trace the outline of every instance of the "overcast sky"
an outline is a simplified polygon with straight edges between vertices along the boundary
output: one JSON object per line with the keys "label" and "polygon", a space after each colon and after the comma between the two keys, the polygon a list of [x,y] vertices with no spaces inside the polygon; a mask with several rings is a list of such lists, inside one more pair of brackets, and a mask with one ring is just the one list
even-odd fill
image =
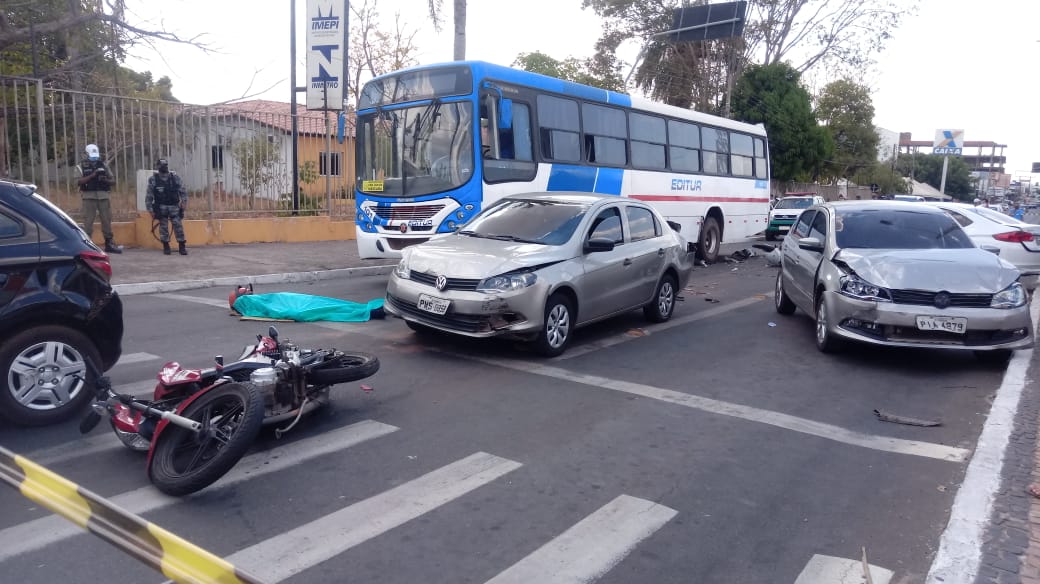
{"label": "overcast sky", "polygon": [[[1020,0],[922,0],[917,15],[906,20],[890,40],[876,70],[856,80],[872,88],[876,125],[896,132],[911,131],[915,140],[931,140],[937,129],[964,129],[966,140],[988,140],[1007,145],[1008,171],[1015,178],[1029,173],[1031,161],[1040,162],[1040,124],[1037,120],[1040,88],[1034,66],[1040,59],[1040,3]],[[207,56],[193,48],[161,45],[162,58],[149,49],[139,49],[127,64],[136,70],[151,70],[156,78],[168,74],[173,81],[174,94],[183,102],[209,104],[260,92],[259,97],[289,102],[289,70],[290,0],[166,0],[160,3],[147,0],[129,0],[134,19],[165,23],[166,28],[188,36],[206,32],[206,41],[221,52]],[[581,0],[468,0],[467,57],[508,65],[522,52],[540,51],[558,59],[591,56],[600,31],[600,20],[593,12],[581,10]],[[420,63],[448,62],[452,58],[451,0],[444,0],[447,27],[439,36],[427,21],[427,0],[377,0],[384,24],[388,26],[397,10],[410,30],[415,30]],[[306,0],[297,0],[297,77],[302,80],[305,74],[303,42]],[[624,45],[620,58],[631,63],[638,48]]]}

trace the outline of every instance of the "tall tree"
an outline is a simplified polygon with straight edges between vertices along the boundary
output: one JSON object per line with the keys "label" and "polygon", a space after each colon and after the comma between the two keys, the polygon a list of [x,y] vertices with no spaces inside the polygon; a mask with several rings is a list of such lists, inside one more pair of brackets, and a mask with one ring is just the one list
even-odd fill
{"label": "tall tree", "polygon": [[831,136],[834,144],[834,152],[825,166],[825,172],[836,178],[850,178],[857,170],[873,167],[878,161],[878,151],[879,137],[873,123],[874,111],[869,90],[865,87],[847,79],[832,82],[825,86],[817,100],[816,115],[819,122],[825,125]]}
{"label": "tall tree", "polygon": [[36,76],[50,83],[77,89],[95,89],[101,78],[108,77],[114,85],[119,82],[118,64],[122,62],[130,48],[142,44],[153,47],[159,42],[172,42],[192,45],[208,51],[202,35],[187,38],[163,28],[133,23],[129,19],[125,0],[23,0],[6,3],[0,10],[0,61],[3,65],[3,72]]}
{"label": "tall tree", "polygon": [[800,74],[789,65],[779,63],[765,66],[751,66],[737,82],[733,94],[733,117],[750,123],[764,123],[769,136],[770,156],[773,178],[785,181],[814,178],[818,175],[823,162],[827,160],[833,150],[833,143],[827,131],[819,126],[812,110],[809,93],[800,83]]}
{"label": "tall tree", "polygon": [[531,53],[520,53],[512,65],[527,71],[544,74],[553,77],[602,88],[614,91],[624,91],[624,84],[618,71],[608,72],[605,78],[594,72],[594,65],[591,60],[582,60],[572,57],[560,61],[538,51]]}
{"label": "tall tree", "polygon": [[416,54],[417,50],[414,40],[417,30],[410,30],[402,21],[400,13],[395,14],[393,30],[387,30],[382,27],[377,5],[378,0],[355,0],[351,3],[352,21],[350,36],[350,50],[348,54],[351,81],[349,91],[352,97],[352,104],[356,104],[362,82],[369,78],[381,75],[417,64]]}
{"label": "tall tree", "polygon": [[583,7],[592,9],[606,20],[596,48],[596,63],[610,62],[622,42],[635,38],[641,43],[645,59],[637,65],[635,83],[657,99],[676,105],[711,112],[727,113],[729,89],[749,63],[770,64],[785,60],[796,61],[795,70],[803,73],[822,63],[837,69],[861,69],[871,63],[875,54],[882,49],[903,17],[915,10],[917,0],[750,0],[743,37],[676,44],[660,34],[673,28],[673,9],[689,4],[689,0],[583,0]]}
{"label": "tall tree", "polygon": [[[899,154],[896,167],[905,176],[912,176],[916,181],[925,183],[937,189],[941,187],[942,177],[943,157],[938,155],[919,153],[912,154]],[[968,200],[973,197],[974,189],[973,180],[968,166],[959,156],[949,156],[945,189],[945,193],[963,200]]]}
{"label": "tall tree", "polygon": [[[465,60],[466,44],[466,34],[467,4],[466,0],[454,0],[453,5],[453,21],[454,27],[453,56],[453,60],[458,61]],[[430,17],[435,29],[438,33],[442,31],[443,17],[443,0],[427,0],[429,13]]]}

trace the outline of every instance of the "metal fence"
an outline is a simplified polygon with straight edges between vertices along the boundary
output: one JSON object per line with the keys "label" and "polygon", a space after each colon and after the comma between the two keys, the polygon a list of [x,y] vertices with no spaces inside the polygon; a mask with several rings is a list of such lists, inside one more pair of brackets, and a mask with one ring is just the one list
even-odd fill
{"label": "metal fence", "polygon": [[[179,174],[189,195],[188,218],[285,216],[294,213],[292,191],[292,117],[289,104],[260,100],[217,106],[205,106],[46,88],[39,80],[0,76],[0,177],[35,183],[50,200],[74,216],[80,212],[78,163],[84,158],[86,144],[96,144],[116,182],[112,190],[113,219],[132,220],[143,207],[146,184],[158,158],[168,158],[171,169]],[[354,148],[351,133],[342,144],[335,139],[335,120],[301,108],[297,110],[300,192],[296,213],[349,218],[354,216]]]}

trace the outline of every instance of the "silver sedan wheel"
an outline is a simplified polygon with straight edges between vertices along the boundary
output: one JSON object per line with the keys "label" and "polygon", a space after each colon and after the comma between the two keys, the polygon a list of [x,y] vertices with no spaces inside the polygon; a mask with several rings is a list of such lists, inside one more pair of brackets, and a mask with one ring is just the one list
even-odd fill
{"label": "silver sedan wheel", "polygon": [[554,305],[546,318],[546,343],[555,350],[564,345],[568,338],[570,327],[570,316],[567,306],[562,303]]}
{"label": "silver sedan wheel", "polygon": [[664,316],[670,315],[675,301],[675,291],[670,280],[665,280],[660,286],[658,298],[657,300],[659,313]]}
{"label": "silver sedan wheel", "polygon": [[821,299],[818,304],[816,319],[816,332],[818,345],[823,346],[826,344],[829,332],[825,300]]}
{"label": "silver sedan wheel", "polygon": [[83,355],[72,346],[58,341],[48,341],[29,346],[15,357],[7,376],[7,385],[16,402],[29,409],[45,411],[58,408],[72,401],[84,388],[85,384],[83,380],[87,377],[86,364]]}

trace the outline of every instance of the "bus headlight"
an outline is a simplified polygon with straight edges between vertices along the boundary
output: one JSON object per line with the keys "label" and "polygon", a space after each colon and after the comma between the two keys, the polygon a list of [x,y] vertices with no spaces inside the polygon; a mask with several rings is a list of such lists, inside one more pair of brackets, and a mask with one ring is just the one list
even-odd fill
{"label": "bus headlight", "polygon": [[478,283],[475,291],[482,292],[506,292],[519,290],[533,285],[537,279],[536,274],[527,272],[527,273],[497,276],[485,279]]}

